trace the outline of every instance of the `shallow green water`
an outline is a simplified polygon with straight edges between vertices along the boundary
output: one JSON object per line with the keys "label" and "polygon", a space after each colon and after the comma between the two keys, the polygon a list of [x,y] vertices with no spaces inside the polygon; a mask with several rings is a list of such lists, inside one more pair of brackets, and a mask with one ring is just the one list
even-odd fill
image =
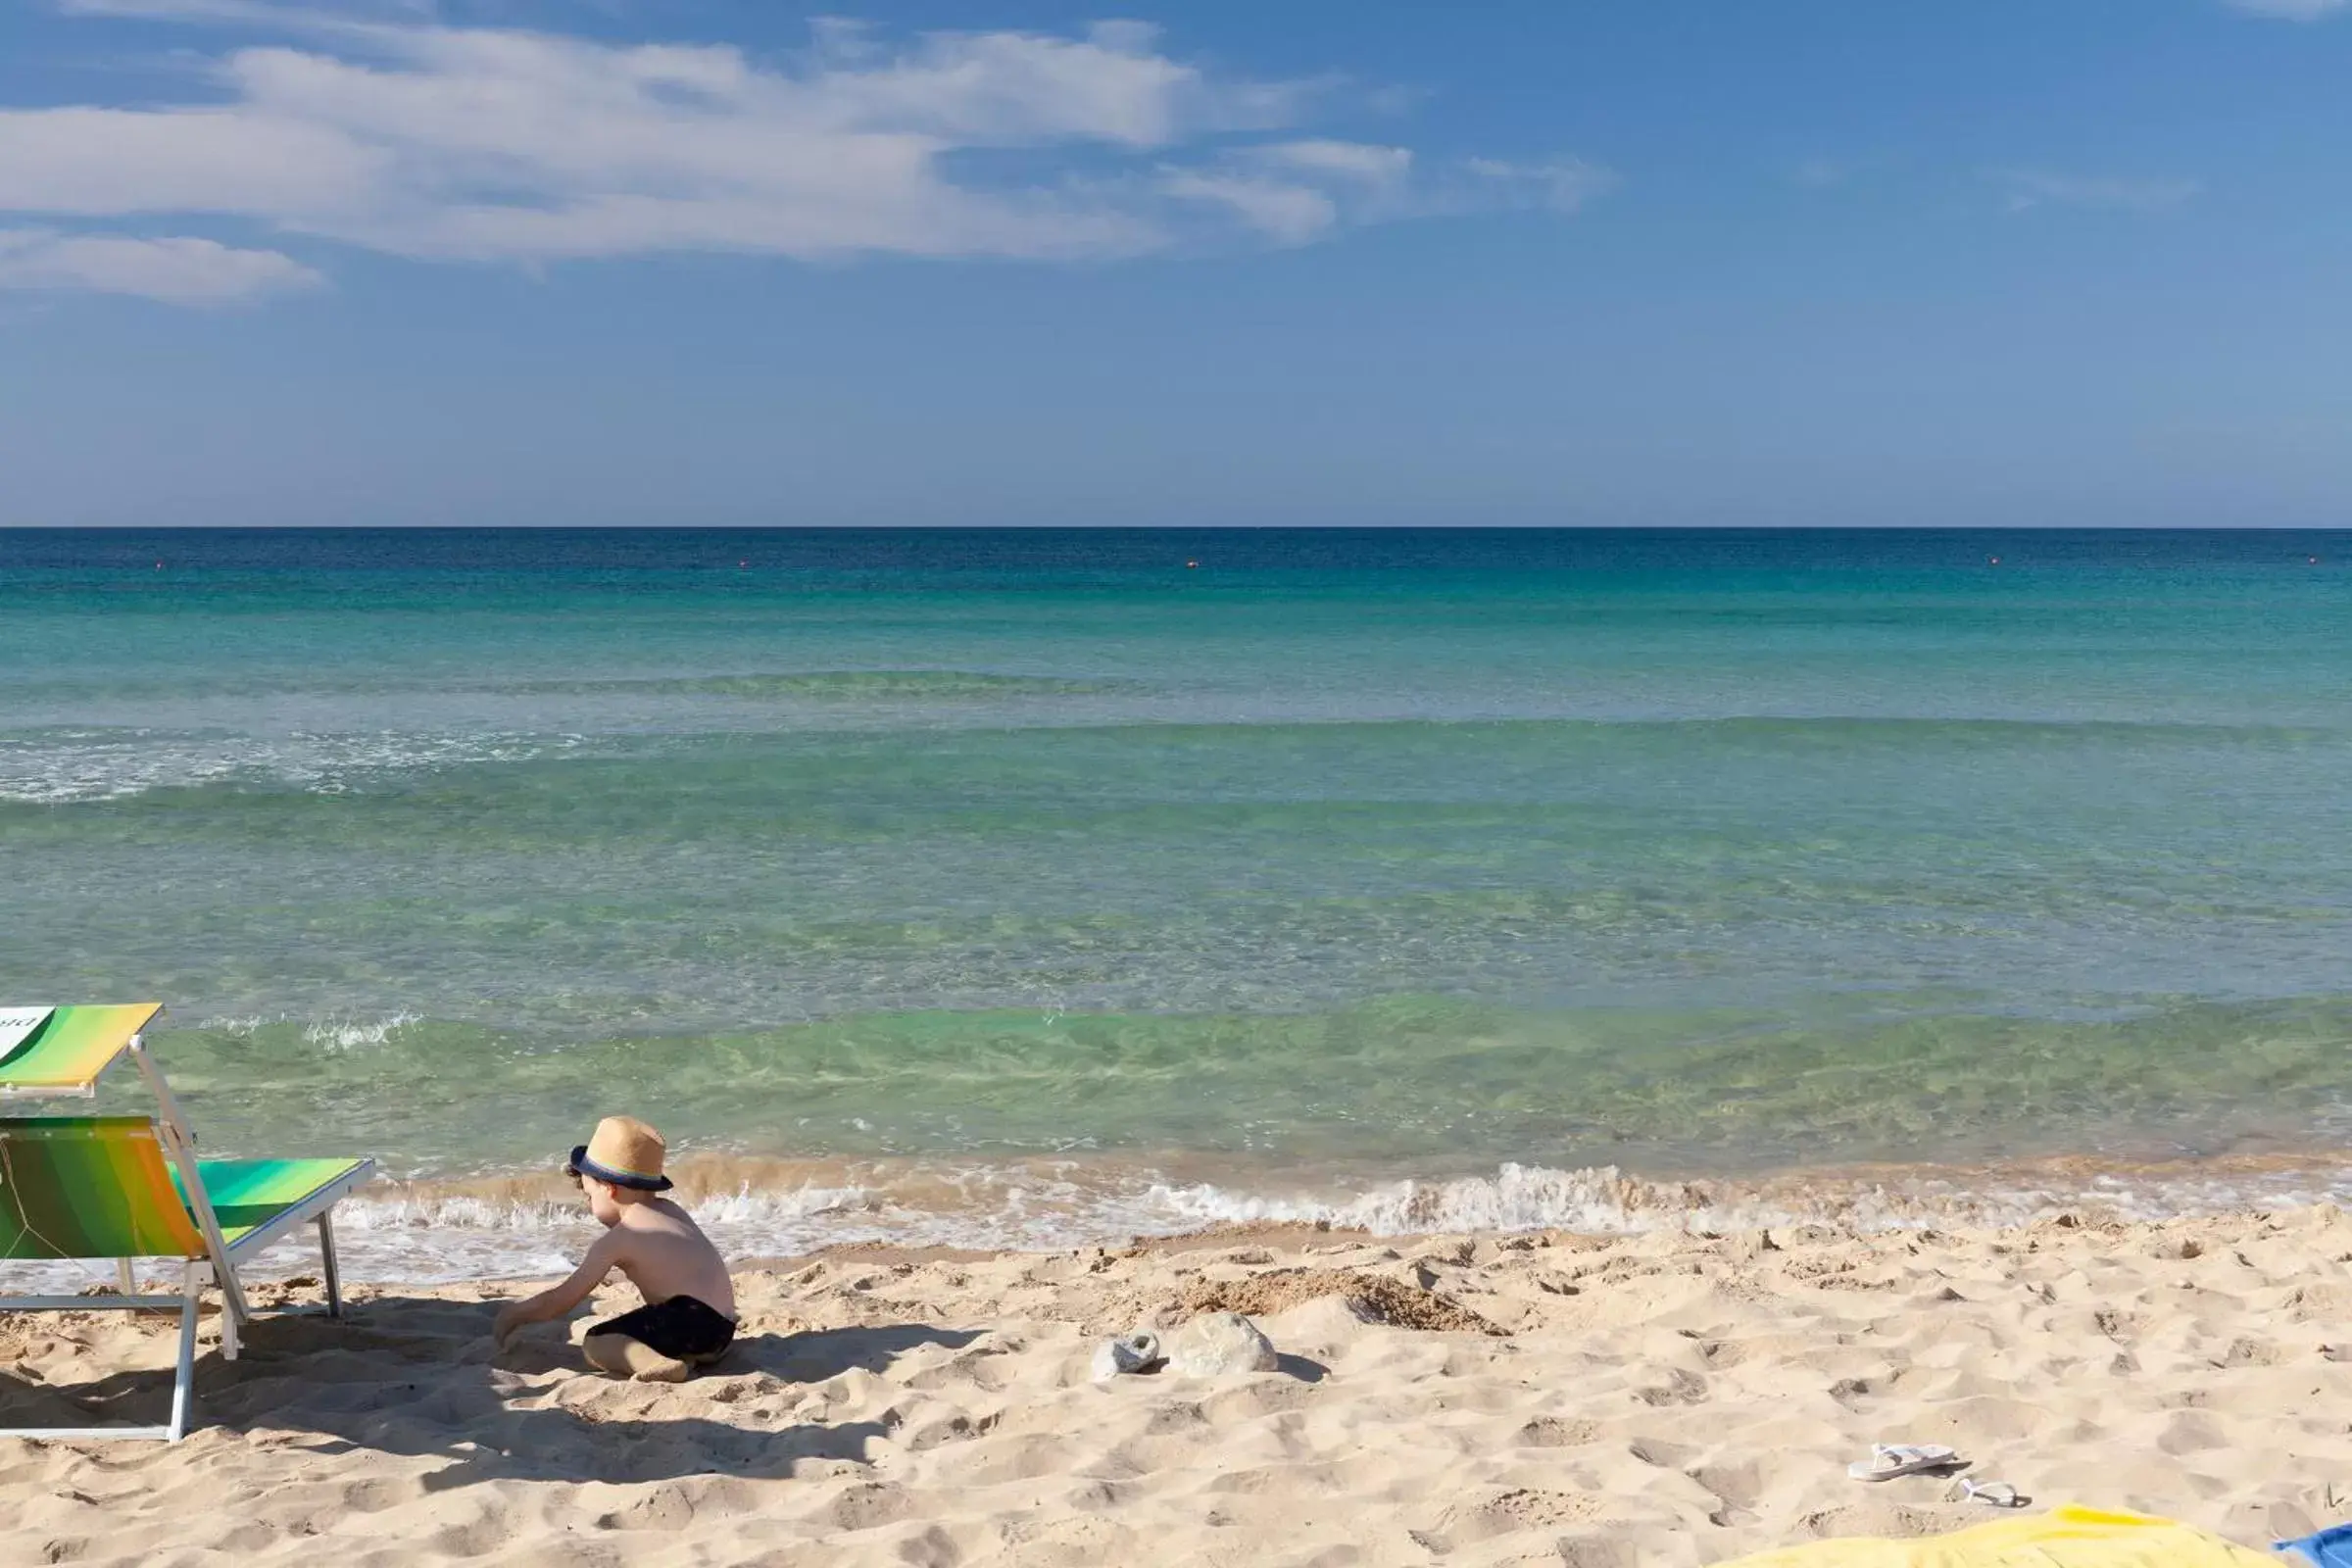
{"label": "shallow green water", "polygon": [[2314,1151],[2340,1133],[2352,1085],[2352,576],[2329,564],[2352,538],[2253,535],[95,535],[0,533],[0,999],[164,998],[173,1010],[159,1047],[216,1146],[366,1148],[419,1175],[545,1167],[604,1108],[635,1106],[686,1148],[767,1156],[984,1164],[1057,1154],[1151,1170],[1463,1176],[1519,1164],[1747,1176],[1817,1163]]}

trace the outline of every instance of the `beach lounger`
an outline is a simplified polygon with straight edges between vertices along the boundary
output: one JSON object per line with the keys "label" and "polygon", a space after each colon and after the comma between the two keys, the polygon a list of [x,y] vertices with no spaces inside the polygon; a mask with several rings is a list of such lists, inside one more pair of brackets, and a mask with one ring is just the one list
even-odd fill
{"label": "beach lounger", "polygon": [[[186,1429],[201,1296],[208,1287],[220,1292],[223,1358],[237,1358],[240,1329],[253,1317],[236,1273],[240,1264],[308,1222],[318,1229],[329,1315],[340,1316],[342,1307],[330,1217],[332,1205],[373,1174],[368,1159],[199,1159],[181,1112],[140,1034],[163,1008],[146,1004],[122,1006],[0,1009],[0,1107],[30,1100],[94,1096],[98,1077],[127,1054],[158,1102],[154,1115],[0,1117],[0,1260],[116,1260],[120,1294],[0,1297],[0,1310],[179,1310],[180,1330],[171,1420],[164,1426],[0,1430],[0,1437],[180,1439]],[[132,1263],[141,1258],[170,1258],[181,1264],[181,1288],[177,1295],[137,1295]]]}

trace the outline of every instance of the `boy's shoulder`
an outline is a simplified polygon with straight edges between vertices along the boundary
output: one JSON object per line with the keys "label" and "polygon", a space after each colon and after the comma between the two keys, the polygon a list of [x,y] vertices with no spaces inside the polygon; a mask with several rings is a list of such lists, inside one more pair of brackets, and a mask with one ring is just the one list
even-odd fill
{"label": "boy's shoulder", "polygon": [[622,1222],[613,1229],[643,1236],[703,1239],[703,1234],[689,1212],[672,1200],[664,1198],[633,1205],[623,1213]]}

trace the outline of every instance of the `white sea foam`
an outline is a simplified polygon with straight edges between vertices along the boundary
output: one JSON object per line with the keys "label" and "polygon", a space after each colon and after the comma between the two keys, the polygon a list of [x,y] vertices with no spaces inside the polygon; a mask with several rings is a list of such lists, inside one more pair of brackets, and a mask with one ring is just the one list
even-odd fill
{"label": "white sea foam", "polygon": [[332,1016],[309,1021],[302,1032],[305,1042],[333,1052],[384,1045],[398,1030],[421,1020],[421,1014],[404,1010],[385,1017],[368,1020]]}
{"label": "white sea foam", "polygon": [[[736,1259],[793,1256],[852,1243],[1049,1250],[1235,1224],[1325,1225],[1385,1236],[1558,1229],[1592,1234],[1735,1231],[1823,1222],[1861,1230],[2021,1224],[2062,1210],[2102,1209],[2135,1220],[2329,1201],[2352,1203],[2352,1170],[2319,1165],[2099,1172],[1890,1172],[1867,1177],[1816,1176],[1748,1183],[1644,1181],[1609,1167],[1573,1170],[1506,1164],[1491,1177],[1387,1183],[1357,1192],[1255,1191],[1153,1181],[1144,1172],[1108,1182],[1081,1167],[877,1173],[870,1183],[744,1184],[695,1195],[689,1205],[722,1250]],[[418,1187],[376,1190],[336,1209],[339,1244],[350,1278],[426,1284],[467,1279],[536,1277],[567,1271],[595,1229],[567,1187],[514,1198]],[[316,1246],[304,1232],[258,1260],[259,1278],[316,1271]],[[99,1277],[74,1265],[36,1265],[47,1288],[71,1289]]]}
{"label": "white sea foam", "polygon": [[1630,1177],[1612,1167],[1567,1171],[1505,1164],[1494,1178],[1395,1183],[1341,1200],[1277,1200],[1208,1188],[1169,1189],[1161,1200],[1199,1223],[1321,1223],[1390,1236],[1557,1229],[1592,1235],[1674,1231],[1719,1233],[1824,1222],[1862,1231],[1946,1226],[2014,1226],[2064,1211],[2092,1209],[2136,1221],[2352,1200],[2352,1168],[2313,1163],[2267,1169],[2244,1165],[2202,1173],[2188,1166],[2097,1172],[2036,1171],[1939,1173],[1931,1168],[1867,1176],[1812,1175],[1755,1183],[1653,1183]]}
{"label": "white sea foam", "polygon": [[109,729],[45,729],[0,738],[0,799],[52,806],[123,799],[165,789],[185,788],[242,779],[328,794],[349,792],[379,776],[487,763],[525,761],[571,754],[587,744],[585,735],[406,731],[341,732],[294,731],[279,735],[130,728]]}
{"label": "white sea foam", "polygon": [[298,1026],[303,1042],[331,1053],[383,1046],[400,1031],[423,1020],[423,1014],[404,1009],[379,1016],[333,1013],[314,1017],[295,1013],[207,1015],[193,1025],[197,1031],[225,1035],[233,1039],[249,1039],[264,1029],[279,1026]]}

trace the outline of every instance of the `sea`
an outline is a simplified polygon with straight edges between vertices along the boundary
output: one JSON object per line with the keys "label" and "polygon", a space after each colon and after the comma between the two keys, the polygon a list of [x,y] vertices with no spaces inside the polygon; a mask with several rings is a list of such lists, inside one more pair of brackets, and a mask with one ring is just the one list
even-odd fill
{"label": "sea", "polygon": [[416,1280],[561,1268],[585,1232],[560,1162],[603,1113],[633,1112],[664,1132],[689,1199],[737,1256],[788,1256],[836,1242],[1058,1249],[1249,1219],[1415,1230],[1988,1222],[2088,1204],[2138,1215],[2345,1198],[2352,1176],[2352,533],[1827,530],[459,530],[0,531],[0,1004],[163,1001],[154,1047],[209,1153],[370,1154],[387,1178],[342,1215],[349,1269]]}

